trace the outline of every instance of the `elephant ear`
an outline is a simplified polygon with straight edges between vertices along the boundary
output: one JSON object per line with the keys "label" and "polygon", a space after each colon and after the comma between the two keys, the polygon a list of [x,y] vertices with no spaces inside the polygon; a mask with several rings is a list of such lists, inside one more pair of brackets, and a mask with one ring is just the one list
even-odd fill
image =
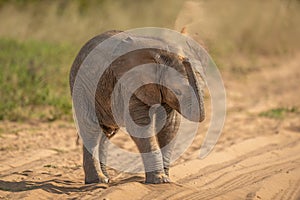
{"label": "elephant ear", "polygon": [[160,89],[159,91],[159,86],[156,84],[151,83],[142,86],[135,91],[135,96],[144,103],[148,105],[149,106],[151,106],[155,104],[160,104],[162,99],[161,96]]}
{"label": "elephant ear", "polygon": [[[142,71],[143,69],[143,73],[142,73],[138,70],[134,77],[136,77],[132,81],[135,85],[139,85],[142,87],[140,87],[134,91],[134,95],[141,101],[146,104],[146,105],[151,106],[155,104],[159,104],[161,101],[161,94],[159,89],[159,85],[158,85],[154,83],[158,83],[158,71],[156,62],[154,58],[154,57],[157,53],[156,54],[154,50],[146,49],[148,50],[139,51],[143,53],[137,56],[133,56],[134,60],[133,62],[137,62],[138,58],[141,61],[137,64],[145,64],[148,66],[143,66]],[[142,66],[138,66],[136,68],[138,69]]]}

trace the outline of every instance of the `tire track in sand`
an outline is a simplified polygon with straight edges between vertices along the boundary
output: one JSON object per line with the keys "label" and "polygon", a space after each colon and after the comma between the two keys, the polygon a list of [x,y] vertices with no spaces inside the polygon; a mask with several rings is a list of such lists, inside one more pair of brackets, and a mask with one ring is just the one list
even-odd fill
{"label": "tire track in sand", "polygon": [[[214,152],[206,158],[202,160],[193,160],[171,168],[172,179],[177,182],[169,185],[163,186],[163,189],[155,185],[147,185],[143,186],[148,192],[141,199],[224,199],[299,199],[300,190],[298,186],[300,181],[300,136],[293,134],[282,134],[265,137],[259,137],[246,140],[229,148],[219,152]],[[107,192],[99,197],[108,198],[117,191],[122,193],[122,189],[118,186],[113,186],[105,191]]]}

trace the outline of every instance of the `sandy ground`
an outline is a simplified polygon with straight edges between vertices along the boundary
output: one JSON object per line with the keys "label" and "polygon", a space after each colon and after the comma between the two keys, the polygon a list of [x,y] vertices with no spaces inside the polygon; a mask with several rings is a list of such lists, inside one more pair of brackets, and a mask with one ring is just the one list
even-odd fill
{"label": "sandy ground", "polygon": [[[222,73],[227,91],[227,114],[226,123],[221,136],[212,153],[204,159],[198,160],[199,148],[210,119],[205,122],[191,147],[172,166],[170,171],[173,184],[149,185],[143,183],[144,179],[143,174],[126,174],[110,169],[109,173],[113,178],[110,185],[100,184],[84,185],[82,164],[81,145],[76,145],[76,131],[73,123],[62,122],[46,123],[37,122],[25,123],[0,122],[0,199],[123,199],[256,199],[300,199],[300,111],[287,113],[280,119],[275,119],[259,116],[261,112],[280,107],[293,107],[300,108],[300,88],[299,84],[300,76],[300,55],[277,64],[266,62],[256,66],[225,69]],[[113,138],[114,143],[129,149],[135,148],[132,142],[122,133]]]}

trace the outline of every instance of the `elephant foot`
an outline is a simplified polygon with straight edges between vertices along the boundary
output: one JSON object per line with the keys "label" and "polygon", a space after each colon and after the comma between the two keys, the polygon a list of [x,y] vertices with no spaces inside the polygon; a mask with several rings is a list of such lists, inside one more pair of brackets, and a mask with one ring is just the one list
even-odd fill
{"label": "elephant foot", "polygon": [[99,175],[98,178],[94,179],[89,179],[85,178],[85,184],[99,183],[103,183],[108,184],[110,181],[111,180],[104,175]]}
{"label": "elephant foot", "polygon": [[169,168],[168,167],[164,167],[164,171],[167,176],[169,177]]}
{"label": "elephant foot", "polygon": [[105,176],[109,179],[110,178],[108,174],[106,169],[106,165],[104,163],[100,162],[100,164],[101,170],[104,175]]}
{"label": "elephant foot", "polygon": [[150,184],[154,184],[169,183],[171,182],[170,178],[168,176],[161,172],[153,171],[155,172],[146,172],[146,179],[145,183]]}

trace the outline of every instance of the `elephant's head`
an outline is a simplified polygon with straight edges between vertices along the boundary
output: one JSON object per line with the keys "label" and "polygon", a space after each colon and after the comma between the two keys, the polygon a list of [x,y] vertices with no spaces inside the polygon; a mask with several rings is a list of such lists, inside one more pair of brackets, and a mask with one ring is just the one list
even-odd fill
{"label": "elephant's head", "polygon": [[169,106],[177,111],[187,119],[196,122],[200,122],[204,120],[205,116],[203,96],[203,90],[204,84],[200,84],[204,82],[199,72],[195,71],[192,66],[188,59],[182,57],[176,54],[161,50],[150,50],[152,58],[157,64],[160,64],[157,71],[157,75],[159,78],[161,84],[157,85],[148,85],[140,89],[136,94],[141,100],[149,105],[159,102],[168,104]]}
{"label": "elephant's head", "polygon": [[176,110],[186,118],[189,120],[196,122],[201,122],[205,119],[205,114],[203,96],[203,89],[204,85],[201,85],[200,82],[203,82],[200,74],[193,69],[190,62],[186,59],[176,55],[171,55],[176,57],[172,58],[172,64],[167,64],[171,61],[168,61],[171,58],[161,56],[163,57],[161,58],[167,60],[166,66],[167,65],[170,66],[178,72],[180,72],[181,78],[172,73],[164,75],[164,84],[168,86],[168,89],[165,87],[162,91],[163,98],[169,106]]}

